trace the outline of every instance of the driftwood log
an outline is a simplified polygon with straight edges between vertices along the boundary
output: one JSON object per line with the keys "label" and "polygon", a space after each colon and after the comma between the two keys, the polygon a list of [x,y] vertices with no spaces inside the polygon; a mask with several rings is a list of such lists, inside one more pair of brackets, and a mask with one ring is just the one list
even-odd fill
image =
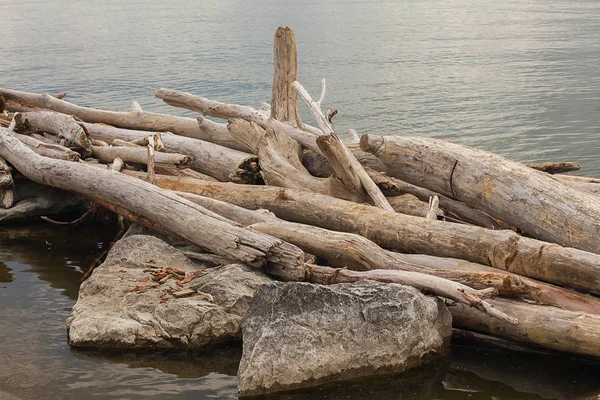
{"label": "driftwood log", "polygon": [[534,344],[560,351],[576,354],[600,357],[600,315],[564,310],[551,307],[529,304],[507,299],[497,299],[488,300],[498,309],[515,317],[519,320],[519,325],[513,325],[494,319],[480,317],[479,313],[459,304],[450,308],[453,318],[453,324],[458,327],[478,332],[486,333],[522,342]]}
{"label": "driftwood log", "polygon": [[270,110],[270,118],[283,122],[287,122],[294,127],[304,130],[304,126],[301,120],[297,104],[297,97],[291,85],[297,78],[297,54],[295,38],[293,31],[289,28],[279,27],[275,34],[273,50],[274,68],[271,105]]}
{"label": "driftwood log", "polygon": [[149,131],[170,132],[185,136],[212,142],[226,147],[243,151],[247,151],[244,145],[231,138],[224,125],[202,118],[195,119],[155,113],[146,112],[135,108],[129,111],[114,111],[82,107],[54,97],[48,94],[37,94],[0,88],[0,94],[6,97],[7,107],[10,111],[31,111],[33,106],[37,109],[46,109],[74,116],[83,121],[94,123],[101,123],[123,128]]}
{"label": "driftwood log", "polygon": [[510,230],[492,230],[466,225],[431,220],[390,212],[366,205],[354,203],[314,193],[276,187],[212,183],[189,178],[176,178],[157,175],[157,180],[162,188],[193,193],[225,201],[250,209],[268,209],[282,219],[321,227],[332,230],[356,233],[372,240],[382,247],[403,252],[424,254],[461,259],[478,263],[563,286],[575,288],[589,292],[600,293],[600,255],[520,236]]}
{"label": "driftwood log", "polygon": [[[190,167],[202,173],[210,176],[220,181],[231,181],[237,183],[262,183],[257,156],[201,140],[180,136],[170,133],[162,133],[161,136],[163,144],[167,152],[183,154],[192,157]],[[132,142],[137,140],[144,139],[148,136],[148,132],[144,131],[123,129],[101,124],[93,124],[83,123],[92,138],[111,143],[116,139]]]}
{"label": "driftwood log", "polygon": [[386,196],[397,196],[407,194],[412,195],[425,202],[432,196],[437,196],[439,200],[441,208],[451,220],[457,220],[490,229],[502,229],[502,226],[495,220],[486,214],[474,209],[463,203],[445,196],[433,191],[408,183],[370,168],[365,168],[375,182]]}
{"label": "driftwood log", "polygon": [[541,304],[554,306],[569,310],[600,314],[600,299],[594,296],[587,295],[531,279],[511,274],[492,268],[459,260],[452,260],[386,251],[364,237],[351,233],[337,232],[313,226],[286,221],[265,210],[250,210],[221,201],[185,192],[176,192],[181,196],[210,210],[244,225],[276,237],[298,246],[307,253],[313,254],[327,261],[332,266],[340,268],[349,268],[361,271],[377,269],[394,270],[423,273],[457,282],[475,289],[486,289],[492,287],[502,296],[526,299]]}
{"label": "driftwood log", "polygon": [[[106,163],[112,163],[116,158],[120,158],[122,161],[141,164],[146,164],[148,156],[147,151],[144,147],[139,146],[135,147],[115,146],[92,146],[92,152],[94,157]],[[172,153],[156,152],[154,155],[154,159],[155,163],[179,166],[185,166],[191,163],[191,158],[185,155]]]}
{"label": "driftwood log", "polygon": [[57,112],[49,111],[36,111],[34,112],[17,113],[14,118],[16,124],[14,130],[20,133],[45,132],[55,135],[65,140],[65,146],[70,147],[74,147],[85,155],[91,154],[91,142],[82,124],[73,118]]}
{"label": "driftwood log", "polygon": [[270,128],[281,131],[296,140],[305,147],[320,153],[320,150],[316,144],[316,135],[271,118],[260,111],[248,106],[244,106],[233,104],[229,104],[207,99],[200,96],[171,89],[163,89],[158,90],[155,94],[157,98],[161,99],[166,103],[175,107],[187,109],[201,113],[208,116],[224,119],[238,118],[256,123],[264,129]]}
{"label": "driftwood log", "polygon": [[361,139],[361,148],[377,156],[388,168],[390,175],[461,201],[519,228],[524,232],[534,237],[545,241],[600,254],[600,203],[596,196],[580,191],[573,191],[571,187],[539,172],[495,154],[437,139],[412,137],[363,135]]}
{"label": "driftwood log", "polygon": [[290,272],[290,277],[297,273],[299,281],[304,279],[303,262],[304,255],[301,250],[280,240],[252,230],[235,226],[222,217],[174,194],[147,183],[113,171],[104,171],[79,163],[62,161],[39,156],[19,141],[5,128],[0,128],[0,154],[25,176],[34,181],[82,194],[90,198],[118,205],[119,209],[127,210],[140,215],[142,219],[158,224],[167,230],[215,253],[259,267],[269,262],[276,264],[278,268]]}
{"label": "driftwood log", "polygon": [[16,133],[12,133],[13,136],[21,141],[36,153],[43,156],[56,159],[71,161],[78,161],[80,157],[80,154],[61,145],[44,142],[29,136]]}
{"label": "driftwood log", "polygon": [[307,190],[335,197],[363,203],[366,199],[364,192],[358,192],[354,190],[349,190],[343,182],[335,177],[319,178],[311,176],[306,170],[300,161],[299,156],[302,150],[298,143],[283,133],[270,128],[266,130],[254,123],[239,119],[231,119],[228,126],[231,135],[244,143],[257,155],[265,183],[272,186],[284,187]]}

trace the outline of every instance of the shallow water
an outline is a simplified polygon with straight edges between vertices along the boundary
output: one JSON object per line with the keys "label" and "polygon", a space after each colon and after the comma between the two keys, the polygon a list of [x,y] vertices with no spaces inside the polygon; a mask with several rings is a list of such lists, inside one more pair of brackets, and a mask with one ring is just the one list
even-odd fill
{"label": "shallow water", "polygon": [[[65,322],[76,299],[82,274],[109,241],[113,233],[89,227],[61,227],[45,225],[9,226],[0,229],[0,400],[5,392],[27,399],[136,399],[145,398],[168,399],[235,399],[237,395],[237,371],[241,350],[240,345],[233,345],[201,354],[106,352],[72,349],[67,345]],[[333,385],[313,391],[304,391],[270,397],[274,399],[308,400],[317,398],[338,399],[490,399],[557,399],[592,398],[600,394],[600,362],[560,356],[535,356],[477,348],[455,346],[450,357],[406,376],[380,378]]]}
{"label": "shallow water", "polygon": [[[37,92],[68,92],[68,100],[84,105],[125,109],[136,99],[146,110],[194,115],[163,104],[152,95],[160,87],[172,87],[223,101],[257,106],[270,98],[272,66],[272,36],[277,26],[290,26],[295,30],[299,55],[299,78],[316,98],[321,77],[328,78],[328,93],[324,105],[337,107],[336,130],[438,137],[488,149],[520,161],[574,160],[582,163],[581,175],[600,176],[600,2],[593,0],[468,1],[464,0],[346,1],[221,0],[217,2],[182,0],[117,0],[85,2],[74,0],[0,0],[0,86]],[[74,303],[82,273],[110,236],[92,229],[35,226],[30,229],[7,227],[0,230],[0,400],[6,391],[24,398],[78,399],[83,398],[236,398],[236,368],[241,350],[235,346],[204,355],[148,355],[74,351],[67,346],[64,323]],[[598,365],[562,357],[527,356],[456,347],[451,357],[409,383],[400,378],[388,378],[274,398],[493,399],[596,398],[600,390],[600,373]]]}

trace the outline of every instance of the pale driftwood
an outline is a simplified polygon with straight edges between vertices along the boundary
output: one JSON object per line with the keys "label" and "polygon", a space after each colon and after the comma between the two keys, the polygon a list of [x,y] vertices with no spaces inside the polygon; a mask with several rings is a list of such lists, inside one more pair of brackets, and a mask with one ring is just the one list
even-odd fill
{"label": "pale driftwood", "polygon": [[235,226],[222,217],[174,194],[142,181],[115,172],[96,169],[83,164],[62,161],[39,156],[33,152],[15,138],[5,128],[0,128],[0,154],[25,176],[34,181],[83,194],[89,198],[115,204],[119,209],[138,214],[141,219],[160,225],[167,230],[215,253],[259,267],[273,262],[281,272],[291,272],[287,279],[297,275],[300,280],[304,279],[303,263],[304,255],[301,250],[280,240],[252,230]]}
{"label": "pale driftwood", "polygon": [[600,178],[584,177],[580,176],[568,175],[555,175],[554,178],[555,178],[566,181],[570,181],[588,183],[593,183],[600,184]]}
{"label": "pale driftwood", "polygon": [[325,94],[325,82],[324,78],[322,82],[323,86],[322,93],[318,101],[313,101],[310,95],[298,81],[292,82],[292,87],[305,103],[311,112],[323,134],[317,140],[317,144],[323,154],[329,161],[337,176],[345,185],[348,189],[359,194],[365,191],[376,206],[389,211],[393,211],[393,209],[377,186],[372,180],[364,168],[339,138],[334,131],[329,119],[325,117],[320,107]]}
{"label": "pale driftwood", "polygon": [[46,143],[29,136],[16,133],[11,134],[25,144],[35,152],[40,155],[51,158],[70,161],[78,161],[80,157],[79,153],[57,144]]}
{"label": "pale driftwood", "polygon": [[[248,151],[245,147],[230,136],[225,125],[216,123],[209,120],[181,117],[164,114],[160,114],[134,110],[123,112],[82,107],[56,98],[47,94],[37,94],[0,88],[0,94],[4,95],[7,100],[8,109],[18,111],[22,110],[18,105],[28,105],[43,109],[47,109],[74,116],[84,121],[94,123],[101,123],[123,128],[162,132],[169,131],[180,135],[204,140],[230,148],[244,151]],[[27,111],[33,109],[29,107]]]}
{"label": "pale driftwood", "polygon": [[141,148],[142,146],[125,140],[119,139],[115,139],[112,141],[112,145],[114,146],[127,147],[137,148]]}
{"label": "pale driftwood", "polygon": [[385,195],[392,197],[388,197],[388,201],[392,202],[393,197],[404,194],[410,194],[415,196],[422,201],[426,201],[432,196],[438,196],[441,208],[444,210],[446,217],[454,218],[464,222],[490,229],[502,229],[502,225],[486,214],[472,208],[463,203],[432,191],[403,181],[399,179],[394,178],[370,168],[366,168],[367,171]]}
{"label": "pale driftwood", "polygon": [[[232,181],[236,183],[262,183],[258,161],[256,156],[201,140],[179,136],[171,133],[162,133],[161,138],[167,152],[183,154],[192,157],[190,167],[204,174],[211,176],[220,181]],[[111,143],[116,139],[134,142],[147,143],[148,132],[144,131],[123,129],[101,124],[95,124],[83,123],[92,138],[99,139]]]}
{"label": "pale driftwood", "polygon": [[217,182],[218,180],[210,176],[188,168],[179,168],[175,166],[160,164],[156,164],[155,169],[156,173],[160,174],[176,176],[189,177],[202,180]]}
{"label": "pale driftwood", "polygon": [[223,119],[238,118],[256,123],[264,129],[272,129],[281,131],[297,141],[305,147],[320,153],[320,151],[316,144],[316,136],[312,134],[290,125],[276,120],[251,107],[232,104],[228,104],[208,99],[195,95],[171,89],[160,89],[154,94],[157,98],[161,99],[166,103],[172,106],[183,108],[202,113],[202,114]]}
{"label": "pale driftwood", "polygon": [[4,208],[9,208],[13,206],[14,200],[14,180],[12,174],[12,170],[4,159],[0,156],[0,205]]}
{"label": "pale driftwood", "polygon": [[426,254],[467,260],[564,286],[576,288],[589,292],[600,293],[600,255],[519,236],[510,230],[489,230],[473,226],[436,221],[390,212],[366,205],[354,203],[314,193],[276,187],[212,183],[189,178],[156,176],[162,188],[189,192],[225,201],[250,209],[264,208],[273,212],[280,218],[333,230],[356,233],[374,241],[382,247],[402,252]]}
{"label": "pale driftwood", "polygon": [[360,271],[353,271],[345,269],[337,269],[309,264],[308,269],[310,282],[323,284],[349,283],[364,280],[371,280],[388,283],[395,283],[412,286],[420,290],[432,293],[458,302],[474,308],[486,314],[494,319],[498,319],[510,325],[518,325],[518,320],[494,308],[489,302],[481,299],[489,296],[489,291],[477,291],[454,282],[415,272],[382,270]]}
{"label": "pale driftwood", "polygon": [[[148,149],[139,146],[135,147],[129,147],[111,146],[107,147],[101,146],[92,146],[92,152],[94,157],[104,162],[111,163],[113,162],[115,158],[120,158],[125,162],[141,164],[146,164],[148,157]],[[186,166],[191,164],[191,157],[181,154],[156,152],[154,155],[156,164],[157,163],[172,165]]]}
{"label": "pale driftwood", "polygon": [[[395,211],[399,213],[421,217],[426,218],[428,211],[428,204],[418,199],[417,197],[410,194],[399,195],[401,196],[387,197],[388,201]],[[438,210],[437,216],[443,217],[443,212]]]}
{"label": "pale driftwood", "polygon": [[366,238],[354,234],[332,231],[317,227],[285,221],[264,210],[249,210],[217,200],[184,192],[175,193],[210,210],[246,226],[250,225],[255,229],[296,245],[307,253],[314,254],[328,261],[332,266],[344,268],[348,267],[359,270],[370,270],[375,269],[398,270],[422,273],[450,280],[480,290],[492,287],[502,296],[522,298],[542,304],[551,305],[572,310],[600,314],[600,298],[579,293],[531,279],[511,274],[492,268],[459,260],[452,260],[429,256],[401,254],[384,250]]}
{"label": "pale driftwood", "polygon": [[323,178],[314,177],[309,174],[300,162],[301,147],[297,142],[281,132],[268,128],[267,132],[257,124],[239,119],[231,119],[228,128],[232,136],[248,145],[258,157],[262,173],[266,184],[273,186],[286,187],[312,191],[348,200],[362,202],[366,200],[364,193],[348,190],[344,183],[335,177]]}
{"label": "pale driftwood", "polygon": [[[156,186],[155,170],[155,135],[151,135],[147,137],[148,142],[147,149],[147,181],[152,184]],[[159,136],[158,133],[156,136]]]}
{"label": "pale driftwood", "polygon": [[580,165],[575,162],[548,162],[540,164],[525,164],[530,168],[551,174],[557,174],[569,172],[576,171],[580,169]]}
{"label": "pale driftwood", "polygon": [[123,169],[124,165],[124,163],[122,159],[118,157],[116,157],[113,161],[109,169],[119,172]]}
{"label": "pale driftwood", "polygon": [[425,217],[427,219],[433,220],[437,220],[437,218],[439,210],[439,200],[438,196],[431,196],[429,201],[429,205],[428,210]]}
{"label": "pale driftwood", "polygon": [[46,132],[57,136],[60,138],[64,138],[68,147],[75,147],[81,151],[86,155],[91,153],[91,142],[82,124],[70,116],[56,112],[50,111],[35,111],[33,112],[17,113],[14,118],[16,125],[14,130],[21,133],[42,132]]}
{"label": "pale driftwood", "polygon": [[461,201],[519,228],[524,232],[539,239],[600,254],[600,204],[596,196],[582,191],[573,191],[569,185],[563,184],[549,176],[489,152],[437,139],[393,136],[378,136],[365,134],[361,139],[361,148],[374,154],[391,169],[390,174],[399,178]]}
{"label": "pale driftwood", "polygon": [[291,85],[297,78],[297,55],[295,38],[293,31],[289,28],[279,27],[275,33],[273,50],[274,66],[271,106],[270,109],[270,118],[275,119],[282,122],[286,122],[295,127],[303,129],[303,126],[297,104],[297,97]]}
{"label": "pale driftwood", "polygon": [[515,317],[519,320],[519,325],[514,325],[484,317],[465,306],[458,304],[450,308],[453,318],[453,324],[458,327],[523,342],[534,344],[551,349],[576,354],[600,357],[600,315],[596,315],[573,311],[563,310],[557,308],[523,303],[512,300],[496,298],[488,300],[496,308]]}

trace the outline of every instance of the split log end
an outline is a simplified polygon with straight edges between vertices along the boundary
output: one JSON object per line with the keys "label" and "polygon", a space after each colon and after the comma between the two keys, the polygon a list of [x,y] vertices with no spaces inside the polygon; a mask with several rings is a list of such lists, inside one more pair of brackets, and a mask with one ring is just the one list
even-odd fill
{"label": "split log end", "polygon": [[373,154],[375,154],[384,143],[385,139],[381,136],[373,135],[366,133],[361,136],[360,141],[360,150]]}

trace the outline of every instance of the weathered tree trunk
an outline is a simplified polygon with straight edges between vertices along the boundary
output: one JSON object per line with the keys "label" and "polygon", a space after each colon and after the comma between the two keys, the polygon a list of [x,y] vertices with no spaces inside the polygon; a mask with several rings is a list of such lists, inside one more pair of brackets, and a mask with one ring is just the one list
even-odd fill
{"label": "weathered tree trunk", "polygon": [[374,154],[387,165],[391,175],[461,201],[519,228],[524,232],[542,240],[600,254],[600,204],[596,196],[579,191],[575,192],[570,187],[544,174],[489,152],[455,144],[437,139],[410,137],[362,135],[361,148]]}
{"label": "weathered tree trunk", "polygon": [[264,129],[270,128],[275,130],[279,130],[296,140],[305,147],[320,153],[320,150],[316,144],[316,136],[300,129],[274,119],[251,107],[232,104],[223,103],[187,93],[171,89],[160,89],[154,94],[157,98],[161,99],[166,103],[172,106],[192,110],[210,116],[223,119],[238,118],[253,122],[259,125]]}
{"label": "weathered tree trunk", "polygon": [[8,109],[12,111],[21,111],[20,105],[25,104],[74,116],[84,121],[94,123],[101,123],[123,128],[163,132],[167,131],[181,135],[211,142],[226,147],[243,151],[247,151],[243,144],[236,141],[228,133],[225,125],[201,118],[196,119],[146,112],[139,110],[134,110],[122,112],[97,109],[78,106],[46,94],[36,94],[0,88],[0,93],[6,97]]}
{"label": "weathered tree trunk", "polygon": [[162,174],[175,176],[188,177],[208,181],[217,182],[218,180],[208,175],[203,174],[199,172],[189,168],[179,168],[174,166],[157,164],[159,165],[155,165],[157,174]]}
{"label": "weathered tree trunk", "polygon": [[547,162],[540,164],[527,164],[528,167],[537,170],[551,174],[556,174],[569,172],[576,171],[580,169],[580,165],[575,162]]}
{"label": "weathered tree trunk", "polygon": [[[324,156],[311,150],[305,149],[302,158],[302,163],[312,176],[327,177],[334,173],[334,172],[330,164]],[[347,145],[349,149],[359,162],[366,168],[370,168],[377,171],[385,173],[387,171],[387,167],[375,156],[367,152],[361,150],[358,143],[352,143]]]}
{"label": "weathered tree trunk", "polygon": [[297,142],[281,132],[269,128],[267,132],[257,124],[239,119],[231,119],[228,128],[232,136],[248,145],[258,157],[263,176],[266,184],[273,186],[285,187],[311,191],[356,202],[364,202],[366,198],[363,192],[349,190],[342,181],[334,177],[324,178],[319,178],[311,176],[302,165],[299,158],[301,147]]}
{"label": "weathered tree trunk", "polygon": [[46,143],[32,137],[25,135],[14,133],[12,135],[21,141],[36,153],[43,156],[51,158],[69,161],[78,161],[80,157],[79,153],[57,144]]}
{"label": "weathered tree trunk", "polygon": [[293,31],[289,28],[279,27],[275,33],[273,50],[274,64],[274,68],[270,117],[282,122],[286,122],[302,130],[303,126],[297,104],[297,96],[291,85],[297,78],[297,55],[295,39]]}
{"label": "weathered tree trunk", "polygon": [[74,147],[81,151],[85,155],[91,154],[91,142],[82,124],[71,117],[64,114],[51,111],[33,111],[35,112],[17,113],[14,118],[16,124],[15,131],[21,133],[46,132],[57,136],[66,140],[66,146],[70,147]]}
{"label": "weathered tree trunk", "polygon": [[403,181],[386,175],[370,168],[365,169],[386,196],[396,196],[406,194],[410,194],[415,196],[422,201],[426,201],[432,196],[438,196],[440,202],[440,206],[446,213],[446,215],[457,220],[490,229],[502,229],[501,225],[488,215],[474,209],[459,201],[449,198],[438,193]]}
{"label": "weathered tree trunk", "polygon": [[461,305],[448,308],[452,314],[454,326],[518,341],[535,344],[550,349],[576,354],[600,357],[600,315],[595,315],[544,306],[528,304],[512,300],[496,298],[488,300],[496,308],[518,319],[519,325],[512,325],[498,320],[482,317],[479,313]]}
{"label": "weathered tree trunk", "polygon": [[13,205],[14,199],[14,182],[12,174],[12,169],[8,165],[4,159],[0,156],[0,205],[4,208],[9,208]]}
{"label": "weathered tree trunk", "polygon": [[[192,157],[190,165],[193,169],[222,181],[231,181],[237,183],[248,183],[253,184],[262,183],[257,157],[253,155],[201,140],[180,136],[169,133],[161,133],[163,145],[168,152],[183,154]],[[115,138],[130,142],[147,137],[149,133],[145,131],[122,129],[100,124],[93,124],[83,123],[92,138],[112,143]]]}
{"label": "weathered tree trunk", "polygon": [[141,218],[157,223],[167,230],[216,253],[260,267],[268,262],[276,263],[278,268],[289,270],[291,275],[297,274],[299,280],[304,279],[303,262],[304,255],[301,250],[280,240],[252,230],[234,226],[222,217],[174,194],[147,183],[113,171],[105,171],[93,168],[83,164],[51,159],[37,155],[11,135],[7,129],[0,127],[0,154],[25,176],[34,181],[83,194],[89,198],[96,199],[117,205],[121,208],[139,214]]}
{"label": "weathered tree trunk", "polygon": [[[405,194],[398,196],[390,197],[386,198],[394,210],[398,213],[421,217],[425,218],[428,214],[429,206],[426,202],[419,200],[417,197],[410,194]],[[436,217],[444,217],[444,212],[438,209],[436,213]]]}
{"label": "weathered tree trunk", "polygon": [[394,211],[383,194],[359,162],[339,138],[334,131],[330,121],[323,113],[320,107],[325,93],[325,80],[323,79],[322,83],[323,87],[320,99],[317,102],[313,101],[310,95],[298,81],[294,82],[292,86],[308,107],[322,132],[322,134],[317,140],[317,145],[323,154],[330,162],[337,176],[345,185],[348,189],[359,194],[365,192],[370,198],[374,205],[385,210]]}
{"label": "weathered tree trunk", "polygon": [[[135,147],[113,146],[106,147],[102,146],[92,146],[92,152],[94,157],[104,162],[111,163],[113,162],[115,158],[121,158],[123,161],[128,162],[142,164],[146,164],[148,157],[147,149],[139,146]],[[155,163],[171,165],[184,166],[189,165],[191,161],[191,157],[180,154],[158,152],[154,154]]]}
{"label": "weathered tree trunk", "polygon": [[350,267],[361,271],[377,269],[416,272],[450,280],[480,290],[492,287],[502,296],[509,297],[522,298],[546,305],[551,305],[565,309],[600,314],[600,298],[580,293],[480,265],[470,264],[467,271],[467,262],[460,260],[454,265],[448,265],[449,260],[440,258],[401,254],[383,250],[374,243],[363,237],[354,234],[332,231],[312,226],[285,221],[264,210],[249,210],[217,200],[184,192],[176,192],[181,196],[210,210],[244,225],[296,245],[306,252],[326,260],[333,266],[341,268]]}
{"label": "weathered tree trunk", "polygon": [[366,205],[354,203],[314,193],[276,187],[211,183],[189,178],[157,177],[159,184],[166,189],[185,191],[225,201],[250,209],[266,208],[282,219],[318,226],[332,230],[356,233],[374,241],[382,247],[408,253],[419,253],[467,260],[548,282],[596,293],[600,293],[600,255],[519,236],[510,230],[492,230],[466,225],[431,220],[390,212]]}

